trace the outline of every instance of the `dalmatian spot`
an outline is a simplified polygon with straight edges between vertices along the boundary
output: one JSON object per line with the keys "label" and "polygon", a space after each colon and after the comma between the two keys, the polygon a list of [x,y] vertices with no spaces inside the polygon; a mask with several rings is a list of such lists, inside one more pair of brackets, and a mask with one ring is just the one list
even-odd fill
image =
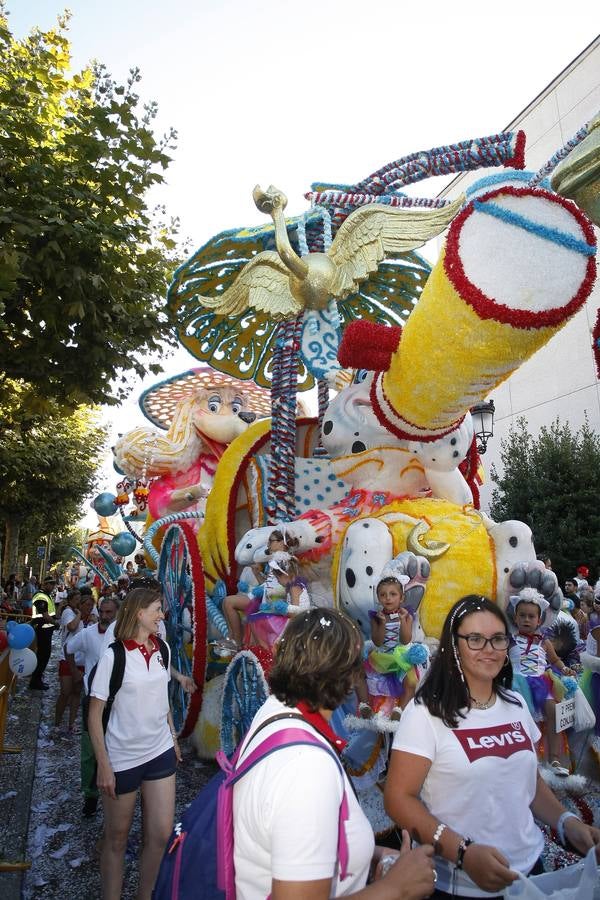
{"label": "dalmatian spot", "polygon": [[455,446],[457,442],[457,441],[456,437],[452,437],[454,438],[451,438],[450,443],[452,446]]}
{"label": "dalmatian spot", "polygon": [[[368,576],[372,576],[373,572],[373,570],[372,566],[367,566],[366,568],[366,572]],[[365,553],[367,552],[365,549]]]}
{"label": "dalmatian spot", "polygon": [[332,432],[333,428],[333,421],[331,420],[326,420],[323,425],[323,434],[328,435]]}
{"label": "dalmatian spot", "polygon": [[366,451],[366,445],[361,441],[356,441],[352,444],[351,453],[360,453]]}
{"label": "dalmatian spot", "polygon": [[510,536],[509,541],[510,545],[514,548],[518,545],[518,538],[515,536]]}
{"label": "dalmatian spot", "polygon": [[356,581],[356,576],[354,571],[350,568],[346,568],[345,575],[347,585],[351,588],[355,587]]}

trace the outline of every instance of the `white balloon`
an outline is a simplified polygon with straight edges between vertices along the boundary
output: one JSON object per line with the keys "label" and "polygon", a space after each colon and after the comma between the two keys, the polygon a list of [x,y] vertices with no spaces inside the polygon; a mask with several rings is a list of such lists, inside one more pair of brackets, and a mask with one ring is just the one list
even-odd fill
{"label": "white balloon", "polygon": [[37,658],[35,653],[29,648],[11,650],[9,654],[9,665],[12,672],[19,676],[30,676],[37,667]]}

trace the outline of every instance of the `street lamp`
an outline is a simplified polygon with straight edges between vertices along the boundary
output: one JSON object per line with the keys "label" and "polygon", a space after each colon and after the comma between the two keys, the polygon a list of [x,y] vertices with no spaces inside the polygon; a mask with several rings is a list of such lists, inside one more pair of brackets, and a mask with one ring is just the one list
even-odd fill
{"label": "street lamp", "polygon": [[490,400],[479,403],[472,407],[470,411],[472,416],[478,453],[482,455],[486,452],[488,439],[493,436],[493,431],[495,407],[493,400]]}

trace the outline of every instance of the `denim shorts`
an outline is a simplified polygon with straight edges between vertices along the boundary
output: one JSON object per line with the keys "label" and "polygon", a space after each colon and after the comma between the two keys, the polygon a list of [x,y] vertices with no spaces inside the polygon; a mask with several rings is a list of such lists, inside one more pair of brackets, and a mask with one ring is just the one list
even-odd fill
{"label": "denim shorts", "polygon": [[130,793],[136,791],[144,781],[158,780],[169,777],[175,773],[177,763],[174,746],[157,757],[141,765],[115,773],[115,793],[118,795]]}

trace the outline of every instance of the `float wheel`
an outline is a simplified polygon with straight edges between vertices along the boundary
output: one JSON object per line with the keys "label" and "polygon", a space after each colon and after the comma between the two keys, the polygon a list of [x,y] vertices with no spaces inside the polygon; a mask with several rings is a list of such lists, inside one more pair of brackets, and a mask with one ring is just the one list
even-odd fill
{"label": "float wheel", "polygon": [[248,729],[256,713],[268,697],[269,691],[262,667],[255,654],[248,650],[243,650],[234,657],[226,671],[223,692],[221,723],[221,747],[227,756],[231,756]]}
{"label": "float wheel", "polygon": [[[170,700],[174,724],[181,737],[187,737],[193,730],[200,711],[206,674],[207,654],[207,625],[204,574],[195,532],[187,522],[171,524],[165,532],[161,547],[158,568],[158,576],[163,588],[166,618],[167,637],[171,651],[171,661],[173,666],[184,675],[192,676],[198,689],[191,696],[172,678],[170,684]],[[186,634],[189,630],[189,620],[191,624],[193,651],[191,661],[186,649]],[[188,624],[184,621],[187,617],[186,610],[189,615]]]}

